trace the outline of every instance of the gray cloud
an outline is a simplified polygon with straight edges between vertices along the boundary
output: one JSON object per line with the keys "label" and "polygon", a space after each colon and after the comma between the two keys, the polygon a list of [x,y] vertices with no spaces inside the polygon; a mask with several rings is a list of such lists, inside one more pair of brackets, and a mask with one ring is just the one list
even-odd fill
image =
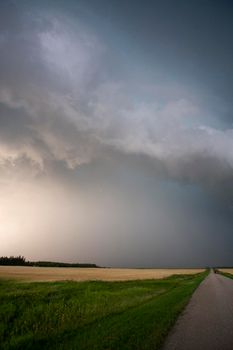
{"label": "gray cloud", "polygon": [[[30,6],[25,1],[22,6],[3,2],[0,41],[0,75],[0,189],[6,198],[16,190],[16,194],[6,206],[21,214],[26,231],[22,244],[18,241],[13,250],[22,249],[27,239],[37,242],[26,247],[25,253],[39,257],[38,238],[30,235],[36,224],[44,234],[40,248],[45,245],[47,234],[51,228],[51,234],[48,251],[52,249],[57,230],[59,239],[54,251],[54,258],[68,257],[69,253],[62,255],[61,246],[66,243],[71,258],[75,260],[75,249],[71,245],[72,239],[80,243],[79,253],[82,259],[94,259],[103,264],[115,264],[130,265],[177,264],[211,264],[215,259],[221,263],[224,250],[230,242],[232,179],[233,155],[233,130],[231,125],[221,122],[228,106],[220,99],[216,102],[214,93],[205,88],[196,86],[196,82],[191,86],[182,79],[167,78],[162,71],[157,79],[142,78],[145,69],[131,57],[132,67],[128,61],[126,79],[121,55],[115,56],[118,46],[123,50],[125,46],[117,42],[115,48],[110,45],[105,34],[101,38],[100,31],[91,29],[85,19],[77,20],[68,10],[62,13],[60,6],[51,5],[47,11]],[[25,193],[29,192],[35,201],[35,209],[30,212],[34,219],[26,221],[26,212],[31,205],[24,205],[21,213],[19,202],[30,203],[30,198]],[[210,259],[203,259],[210,237],[214,242]],[[216,227],[224,227],[225,241],[218,236]],[[51,215],[47,215],[43,208],[44,201],[48,201]],[[9,209],[4,209],[3,222],[9,221]],[[17,229],[9,227],[9,233],[15,240]],[[221,253],[215,248],[224,241]],[[69,233],[67,241],[62,232],[67,229]],[[180,259],[183,249],[187,249],[187,255]],[[91,217],[93,224],[88,224],[87,211]],[[76,207],[82,219],[76,218]],[[55,223],[58,212],[62,219]],[[62,204],[63,200],[66,207],[62,215]],[[199,208],[204,201],[203,215]],[[176,235],[175,250],[172,243]],[[122,253],[113,255],[115,249]],[[191,255],[190,244],[194,247]],[[82,198],[82,206],[77,198]],[[106,221],[106,211],[110,214]],[[230,261],[227,254],[225,261]]]}
{"label": "gray cloud", "polygon": [[[188,178],[198,182],[204,177],[215,179],[229,177],[232,171],[232,156],[231,151],[233,139],[231,129],[220,130],[205,124],[205,117],[209,112],[195,92],[186,93],[185,87],[177,85],[175,90],[167,84],[150,86],[152,102],[132,98],[133,85],[121,81],[115,82],[108,76],[103,82],[97,72],[98,68],[104,75],[104,62],[103,44],[93,35],[80,26],[76,26],[70,19],[60,15],[56,17],[35,12],[29,22],[32,29],[28,34],[27,16],[19,14],[27,22],[22,28],[11,28],[11,33],[3,34],[2,47],[2,62],[7,66],[0,90],[0,99],[2,104],[1,129],[4,135],[1,139],[11,145],[15,143],[14,157],[17,157],[17,152],[26,154],[42,164],[50,159],[63,160],[72,168],[95,158],[103,148],[114,148],[124,153],[145,154],[153,160],[163,161],[171,176]],[[216,175],[211,164],[218,164]],[[8,77],[14,72],[13,82]],[[200,157],[199,168],[195,167]]]}

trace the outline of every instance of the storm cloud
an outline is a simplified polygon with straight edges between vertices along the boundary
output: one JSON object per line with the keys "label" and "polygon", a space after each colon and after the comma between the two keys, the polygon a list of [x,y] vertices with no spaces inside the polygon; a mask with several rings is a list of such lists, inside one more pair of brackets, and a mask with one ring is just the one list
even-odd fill
{"label": "storm cloud", "polygon": [[[40,9],[35,2],[2,1],[1,5],[0,52],[0,184],[3,227],[1,231],[3,243],[2,254],[22,253],[32,258],[75,260],[91,260],[104,265],[141,266],[227,264],[231,263],[231,253],[228,248],[233,239],[231,233],[232,218],[233,132],[231,114],[231,82],[228,76],[232,52],[231,35],[233,31],[229,15],[233,11],[228,1],[218,6],[205,2],[201,16],[201,2],[194,2],[189,7],[182,1],[177,2],[178,10],[171,1],[165,6],[159,1],[152,4],[149,0],[140,15],[138,3],[129,1],[122,3],[101,1],[97,10],[94,2],[42,2]],[[226,92],[217,90],[224,80],[224,75],[229,88]],[[187,22],[186,15],[191,19],[191,7],[196,21]],[[220,76],[218,70],[220,61],[225,67]],[[128,9],[134,6],[135,15],[129,16]],[[217,47],[221,49],[217,56],[211,58]],[[197,67],[206,71],[202,74],[197,73]],[[213,24],[210,14],[219,22]],[[163,16],[158,21],[158,12]],[[213,34],[217,42],[211,40]],[[206,243],[211,241],[211,249]],[[226,27],[220,28],[223,21]],[[125,11],[119,11],[122,5]]]}

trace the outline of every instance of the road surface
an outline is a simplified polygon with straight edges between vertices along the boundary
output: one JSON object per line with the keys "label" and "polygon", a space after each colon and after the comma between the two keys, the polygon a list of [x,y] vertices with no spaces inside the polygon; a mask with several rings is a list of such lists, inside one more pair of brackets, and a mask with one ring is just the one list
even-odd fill
{"label": "road surface", "polygon": [[172,330],[168,337],[162,350],[233,350],[233,280],[218,274],[211,272],[194,293],[189,303]]}

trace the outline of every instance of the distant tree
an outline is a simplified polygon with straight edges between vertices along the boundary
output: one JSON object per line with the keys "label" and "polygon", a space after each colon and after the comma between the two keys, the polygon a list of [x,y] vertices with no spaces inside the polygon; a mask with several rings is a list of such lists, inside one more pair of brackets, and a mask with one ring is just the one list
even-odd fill
{"label": "distant tree", "polygon": [[0,265],[15,265],[13,266],[17,265],[22,266],[29,264],[26,261],[25,257],[20,255],[18,256],[12,256],[8,257],[6,256],[0,257]]}

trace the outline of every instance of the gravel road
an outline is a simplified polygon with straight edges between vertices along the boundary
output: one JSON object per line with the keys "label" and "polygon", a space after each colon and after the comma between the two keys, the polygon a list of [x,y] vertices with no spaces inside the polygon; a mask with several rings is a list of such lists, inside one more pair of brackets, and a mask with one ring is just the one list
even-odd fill
{"label": "gravel road", "polygon": [[233,350],[233,280],[217,274],[216,275],[212,270],[205,280],[201,284],[194,293],[189,303],[172,330],[168,337],[162,350]]}

